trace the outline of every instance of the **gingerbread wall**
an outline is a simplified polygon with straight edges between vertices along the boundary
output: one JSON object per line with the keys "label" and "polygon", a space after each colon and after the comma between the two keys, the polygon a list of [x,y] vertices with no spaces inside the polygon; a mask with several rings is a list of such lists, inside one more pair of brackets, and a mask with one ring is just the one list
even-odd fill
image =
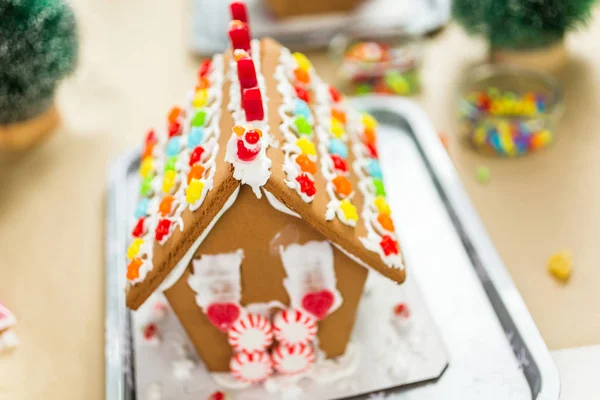
{"label": "gingerbread wall", "polygon": [[[286,276],[279,252],[279,246],[294,243],[303,244],[313,240],[320,241],[325,240],[322,235],[301,219],[285,214],[274,209],[265,198],[257,199],[249,186],[242,186],[237,200],[233,207],[223,215],[198,250],[196,258],[203,254],[218,254],[231,252],[241,248],[245,254],[241,269],[242,291],[242,305],[253,303],[261,303],[277,300],[289,305],[289,298],[282,284],[283,280]],[[165,292],[167,298],[208,369],[213,372],[228,371],[232,351],[227,341],[227,336],[212,325],[195,302],[195,294],[187,282],[191,269],[190,265],[178,282]],[[344,353],[352,331],[358,306],[368,271],[351,260],[334,247],[334,268],[337,280],[337,287],[343,298],[342,306],[319,323],[318,336],[321,349],[330,357],[335,357]]]}

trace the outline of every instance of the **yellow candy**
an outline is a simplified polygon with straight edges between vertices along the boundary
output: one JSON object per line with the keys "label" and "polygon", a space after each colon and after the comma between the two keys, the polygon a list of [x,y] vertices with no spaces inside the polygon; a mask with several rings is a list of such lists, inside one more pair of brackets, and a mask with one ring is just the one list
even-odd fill
{"label": "yellow candy", "polygon": [[166,170],[163,180],[163,184],[162,188],[163,192],[167,194],[170,193],[173,188],[175,184],[176,178],[176,172],[171,170],[167,171]]}
{"label": "yellow candy", "polygon": [[552,133],[548,130],[543,130],[538,133],[533,135],[531,139],[531,145],[533,149],[539,149],[545,147],[551,143],[552,141]]}
{"label": "yellow candy", "polygon": [[499,137],[501,146],[507,154],[511,155],[515,153],[516,149],[511,133],[506,131],[501,131]]}
{"label": "yellow candy", "polygon": [[336,118],[332,118],[331,121],[331,133],[338,138],[341,138],[345,133],[344,125]]}
{"label": "yellow candy", "polygon": [[367,113],[363,113],[362,118],[362,122],[366,129],[371,129],[375,130],[378,124],[375,118],[369,114]]}
{"label": "yellow candy", "polygon": [[358,220],[358,216],[356,208],[349,200],[345,199],[343,200],[342,200],[340,204],[340,208],[343,212],[344,216],[347,220],[356,221]]}
{"label": "yellow candy", "polygon": [[201,89],[197,91],[196,92],[195,96],[192,102],[192,105],[196,108],[200,108],[206,105],[208,97],[208,93],[206,89]]}
{"label": "yellow candy", "polygon": [[144,240],[140,238],[135,238],[131,243],[127,251],[127,258],[131,260],[139,253],[140,247],[144,244]]}
{"label": "yellow candy", "polygon": [[374,204],[380,213],[384,214],[389,215],[391,214],[391,210],[386,200],[383,196],[379,196],[374,200]]}
{"label": "yellow candy", "polygon": [[142,177],[146,177],[149,176],[153,169],[153,161],[151,157],[147,157],[142,160],[140,167],[139,172]]}
{"label": "yellow candy", "polygon": [[309,140],[307,138],[303,137],[296,141],[296,145],[300,148],[302,154],[312,155],[316,155],[315,145]]}
{"label": "yellow candy", "polygon": [[299,68],[304,69],[302,70],[309,71],[312,67],[312,65],[308,58],[303,54],[298,52],[296,52],[292,54]]}
{"label": "yellow candy", "polygon": [[186,200],[189,204],[193,204],[201,198],[204,187],[204,183],[201,181],[196,179],[192,179],[186,191]]}
{"label": "yellow candy", "polygon": [[480,146],[484,144],[486,140],[486,132],[485,128],[481,125],[480,125],[476,128],[473,140],[475,144]]}
{"label": "yellow candy", "polygon": [[550,273],[562,281],[567,281],[571,275],[572,269],[572,259],[571,254],[567,251],[563,251],[553,254],[548,260],[548,269]]}

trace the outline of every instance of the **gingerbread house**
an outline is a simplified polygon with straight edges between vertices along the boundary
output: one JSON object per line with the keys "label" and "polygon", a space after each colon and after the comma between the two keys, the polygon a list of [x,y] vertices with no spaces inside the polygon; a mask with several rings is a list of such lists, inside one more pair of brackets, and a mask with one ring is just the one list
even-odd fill
{"label": "gingerbread house", "polygon": [[372,269],[401,284],[405,277],[404,263],[394,230],[377,155],[376,121],[369,115],[353,110],[335,88],[323,82],[305,55],[291,52],[271,39],[251,40],[244,5],[232,4],[234,19],[230,24],[231,49],[201,64],[196,85],[184,106],[170,110],[164,129],[148,132],[140,163],[141,188],[128,252],[127,305],[136,310],[155,290],[163,291],[209,372],[229,372],[245,382],[259,382],[272,373],[296,374],[307,370],[318,355],[329,358],[345,354],[368,271]]}

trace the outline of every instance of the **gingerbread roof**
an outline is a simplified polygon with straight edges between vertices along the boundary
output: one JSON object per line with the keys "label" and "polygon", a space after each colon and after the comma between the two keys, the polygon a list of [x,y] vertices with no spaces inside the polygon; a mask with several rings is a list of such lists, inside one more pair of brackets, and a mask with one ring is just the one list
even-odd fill
{"label": "gingerbread roof", "polygon": [[[356,262],[372,268],[399,283],[403,282],[405,273],[401,252],[394,231],[377,156],[375,119],[351,109],[336,89],[322,82],[306,57],[289,51],[271,39],[244,41],[244,23],[235,21],[230,32],[235,49],[202,64],[198,76],[198,82],[185,106],[172,108],[164,130],[148,132],[140,166],[142,182],[128,257],[130,261],[127,270],[127,305],[135,310],[165,281],[169,285],[180,276],[180,268],[186,268],[195,251],[224,212],[234,204],[241,185],[250,185],[258,197],[264,196],[278,210],[300,217]],[[243,37],[236,36],[241,28]]]}

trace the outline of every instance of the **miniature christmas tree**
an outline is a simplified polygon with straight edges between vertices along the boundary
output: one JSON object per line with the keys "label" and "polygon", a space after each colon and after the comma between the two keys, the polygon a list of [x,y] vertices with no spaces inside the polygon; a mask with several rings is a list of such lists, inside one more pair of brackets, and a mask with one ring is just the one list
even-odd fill
{"label": "miniature christmas tree", "polygon": [[45,112],[51,106],[58,82],[73,70],[76,62],[78,46],[75,18],[71,8],[62,0],[0,0],[0,126],[13,124],[31,119]]}
{"label": "miniature christmas tree", "polygon": [[469,33],[485,35],[493,48],[516,49],[530,49],[548,46],[561,41],[566,32],[587,20],[591,13],[591,8],[595,0],[454,0],[452,12],[454,17]]}

